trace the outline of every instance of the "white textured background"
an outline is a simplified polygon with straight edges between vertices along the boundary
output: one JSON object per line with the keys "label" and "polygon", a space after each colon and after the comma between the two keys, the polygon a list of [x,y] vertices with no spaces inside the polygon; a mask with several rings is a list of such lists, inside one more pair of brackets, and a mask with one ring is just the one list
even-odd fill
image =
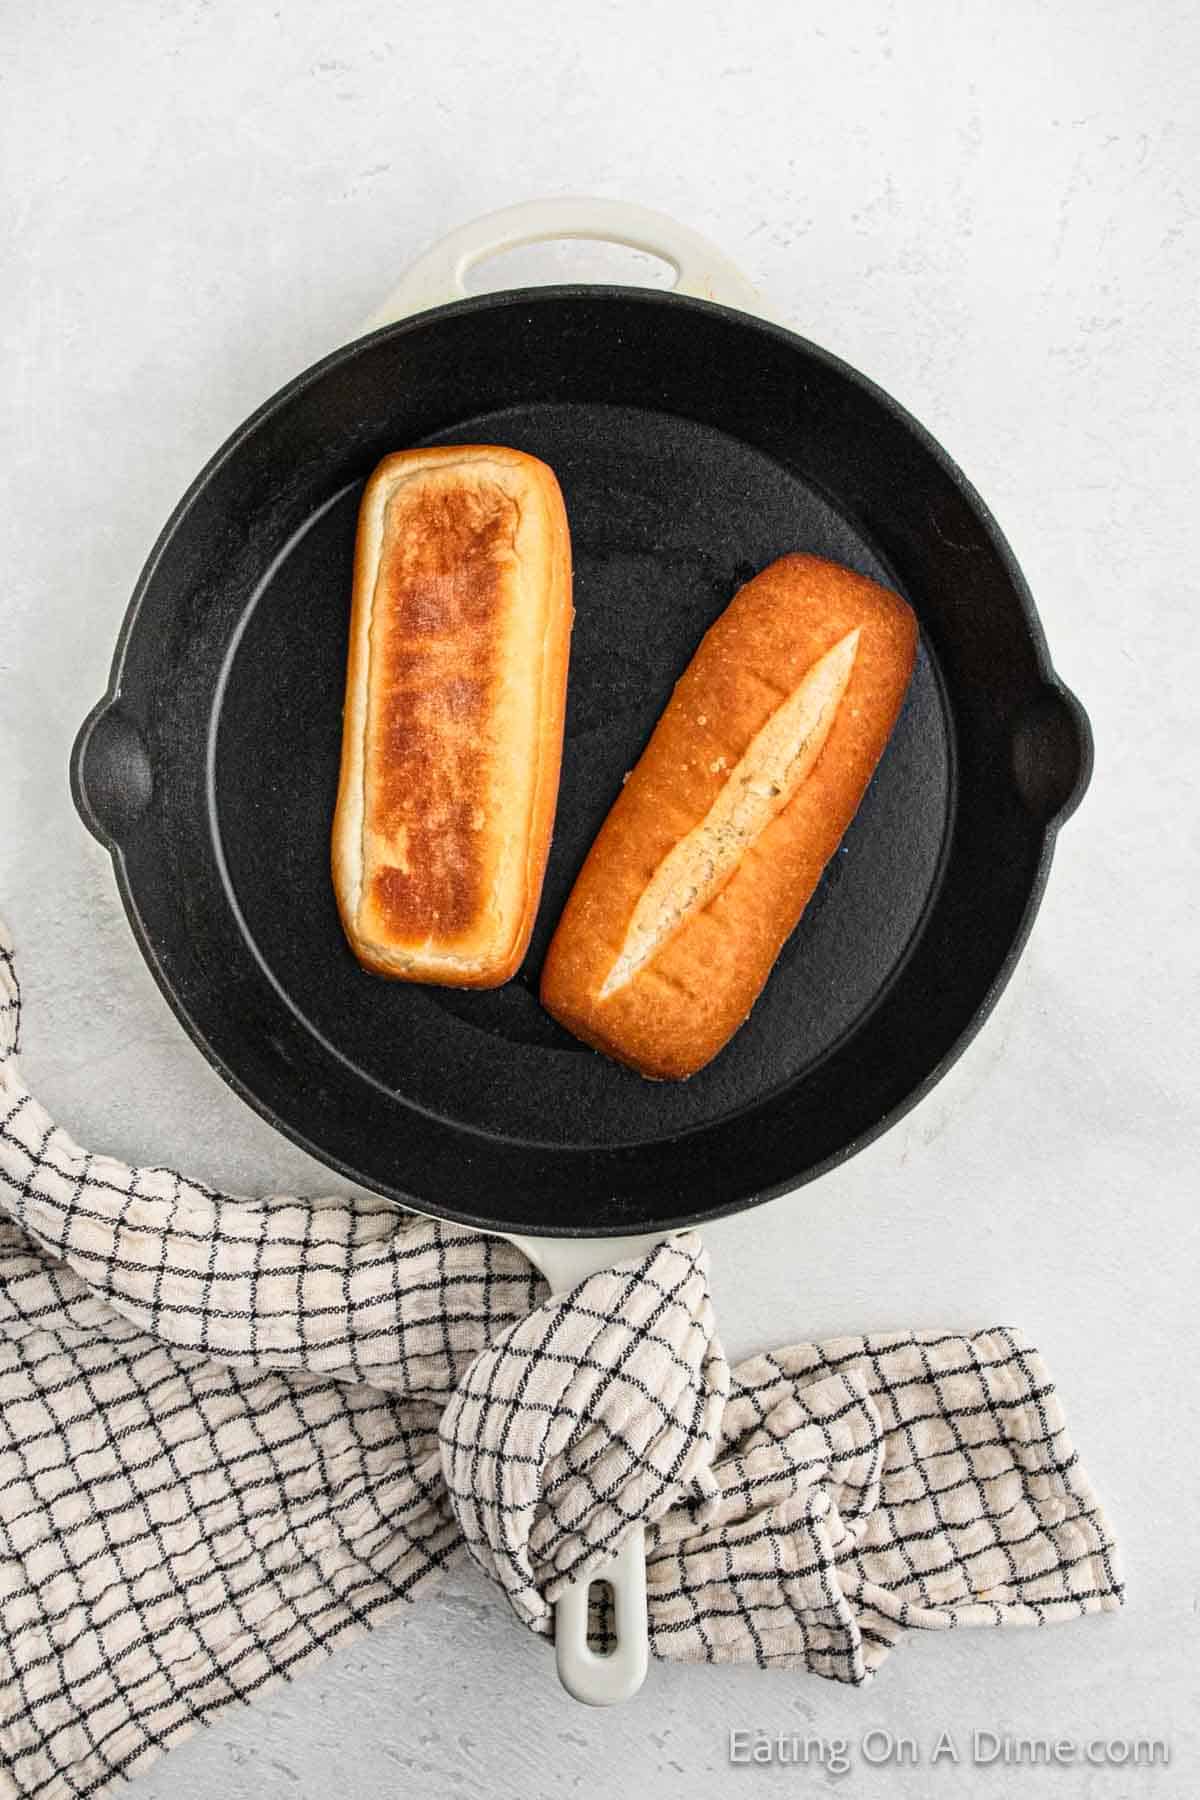
{"label": "white textured background", "polygon": [[939,436],[991,502],[1031,581],[1058,667],[1092,712],[1099,747],[1094,787],[1064,837],[1030,950],[1000,1009],[948,1080],[894,1133],[817,1187],[711,1230],[717,1299],[731,1352],[842,1330],[1021,1321],[1047,1352],[1084,1458],[1123,1542],[1130,1601],[1125,1614],[1033,1634],[967,1633],[912,1642],[863,1693],[785,1675],[656,1668],[636,1705],[597,1716],[557,1692],[545,1649],[522,1635],[497,1596],[466,1576],[358,1649],[176,1751],[139,1785],[146,1800],[314,1794],[677,1795],[827,1791],[820,1770],[727,1768],[729,1727],[851,1735],[877,1725],[930,1743],[942,1725],[1057,1736],[1164,1734],[1175,1746],[1169,1771],[854,1770],[839,1786],[857,1795],[1194,1795],[1200,1788],[1193,1735],[1197,1646],[1194,1358],[1197,1156],[1196,580],[1198,14],[1177,0],[770,4],[389,4],[44,0],[3,10],[5,499],[0,514],[0,903],[16,931],[28,999],[25,1069],[36,1090],[81,1140],[136,1160],[166,1158],[234,1187],[314,1189],[330,1179],[235,1100],[177,1027],[133,946],[106,862],[73,815],[65,773],[75,727],[100,690],[128,593],[161,522],[200,464],[255,404],[354,330],[413,256],[447,228],[515,199],[586,190],[656,205],[714,237],[803,332],[880,380]]}

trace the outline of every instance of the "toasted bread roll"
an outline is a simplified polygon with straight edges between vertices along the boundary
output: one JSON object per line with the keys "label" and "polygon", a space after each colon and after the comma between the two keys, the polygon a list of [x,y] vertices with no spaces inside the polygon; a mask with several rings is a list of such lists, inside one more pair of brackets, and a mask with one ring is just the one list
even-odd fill
{"label": "toasted bread roll", "polygon": [[333,882],[344,931],[359,962],[375,973],[411,981],[470,987],[497,986],[512,977],[528,947],[545,869],[559,782],[572,606],[569,535],[561,493],[551,469],[533,457],[505,447],[459,446],[399,453],[384,459],[366,485],[358,522],[340,780],[332,838]]}
{"label": "toasted bread roll", "polygon": [[743,1023],[859,804],[898,715],[915,660],[918,627],[904,600],[870,580],[810,555],[783,557],[742,588],[704,638],[585,860],[550,947],[542,975],[541,1002],[580,1039],[651,1078],[686,1078],[710,1061]]}

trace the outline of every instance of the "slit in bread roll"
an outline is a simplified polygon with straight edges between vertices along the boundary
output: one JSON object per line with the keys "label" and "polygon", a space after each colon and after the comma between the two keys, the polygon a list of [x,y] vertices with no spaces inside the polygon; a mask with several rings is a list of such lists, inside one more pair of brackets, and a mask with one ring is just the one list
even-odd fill
{"label": "slit in bread roll", "polygon": [[819,757],[848,683],[861,632],[856,627],[815,663],[798,686],[758,731],[701,823],[678,842],[660,864],[635,909],[620,953],[597,996],[603,1001],[627,983],[698,910],[709,904],[777,813],[786,806]]}
{"label": "slit in bread roll", "polygon": [[394,978],[459,986],[495,986],[512,977],[526,950],[540,896],[557,794],[562,745],[571,611],[570,547],[563,499],[551,470],[535,458],[509,448],[468,445],[399,453],[384,459],[367,483],[359,515],[339,790],[331,847],[335,892],[347,940],[365,968]]}

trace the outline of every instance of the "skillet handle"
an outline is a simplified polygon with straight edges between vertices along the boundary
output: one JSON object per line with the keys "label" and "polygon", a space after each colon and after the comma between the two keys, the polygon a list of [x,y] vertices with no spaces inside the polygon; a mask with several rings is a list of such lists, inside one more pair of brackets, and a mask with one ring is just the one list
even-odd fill
{"label": "skillet handle", "polygon": [[582,239],[616,243],[662,259],[675,269],[674,292],[703,298],[761,317],[773,318],[772,310],[745,276],[707,239],[664,214],[628,202],[592,197],[558,197],[521,203],[478,218],[448,234],[411,265],[395,288],[365,324],[364,332],[376,330],[427,309],[467,298],[465,277],[471,269],[492,256],[525,245],[558,239]]}
{"label": "skillet handle", "polygon": [[[594,1706],[619,1704],[633,1697],[642,1687],[648,1668],[647,1604],[644,1524],[636,1522],[611,1559],[588,1579],[570,1583],[555,1604],[555,1647],[557,1671],[563,1687],[579,1702]],[[587,1641],[589,1591],[594,1580],[605,1582],[611,1588],[615,1647],[607,1654],[594,1653]]]}
{"label": "skillet handle", "polygon": [[[593,1571],[587,1579],[570,1583],[555,1603],[555,1646],[557,1673],[564,1688],[577,1700],[596,1707],[617,1704],[634,1697],[644,1682],[649,1663],[644,1527],[639,1520],[624,1538],[612,1558]],[[642,1255],[663,1241],[664,1233],[605,1239],[515,1237],[511,1240],[545,1276],[553,1293],[560,1293],[601,1270]],[[612,1594],[615,1647],[609,1654],[596,1654],[587,1643],[589,1589],[594,1582],[608,1583]]]}
{"label": "skillet handle", "polygon": [[107,693],[91,710],[77,733],[70,758],[70,785],[75,806],[88,830],[111,854],[149,805],[154,789],[154,777],[146,742],[136,722],[122,709],[117,699]]}
{"label": "skillet handle", "polygon": [[1046,683],[1017,719],[1012,740],[1012,766],[1019,794],[1027,810],[1048,827],[1059,827],[1077,808],[1089,785],[1094,763],[1093,735],[1088,715],[1074,693],[1057,677]]}

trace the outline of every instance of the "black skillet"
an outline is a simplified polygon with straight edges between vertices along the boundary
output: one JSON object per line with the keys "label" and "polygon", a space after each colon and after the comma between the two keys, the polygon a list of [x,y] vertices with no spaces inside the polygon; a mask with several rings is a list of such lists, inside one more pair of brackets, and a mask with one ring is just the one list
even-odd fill
{"label": "black skillet", "polygon": [[[556,287],[469,298],[372,333],[300,375],[249,419],[196,479],[155,545],[126,613],[107,693],[82,725],[72,756],[72,788],[82,819],[111,852],[122,899],[144,955],[181,1022],[233,1088],[280,1130],[343,1174],[415,1208],[495,1230],[548,1236],[663,1231],[733,1211],[811,1180],[883,1132],[938,1080],[983,1021],[1020,956],[1046,881],[1058,826],[1080,800],[1090,773],[1090,732],[1081,706],[1055,677],[1032,600],[1012,554],[979,496],[925,430],[860,373],[787,330],[725,307],[647,289]],[[533,946],[516,980],[491,994],[408,986],[364,974],[342,939],[328,873],[328,843],[337,772],[354,516],[365,475],[389,450],[456,440],[512,444],[548,460],[564,490],[574,543],[577,609],[563,778],[552,854]],[[746,1026],[709,1068],[684,1085],[651,1084],[578,1045],[538,1008],[537,977],[548,939],[584,853],[701,635],[741,583],[783,551],[826,554],[898,588],[919,614],[923,647],[904,713],[862,808]]]}

